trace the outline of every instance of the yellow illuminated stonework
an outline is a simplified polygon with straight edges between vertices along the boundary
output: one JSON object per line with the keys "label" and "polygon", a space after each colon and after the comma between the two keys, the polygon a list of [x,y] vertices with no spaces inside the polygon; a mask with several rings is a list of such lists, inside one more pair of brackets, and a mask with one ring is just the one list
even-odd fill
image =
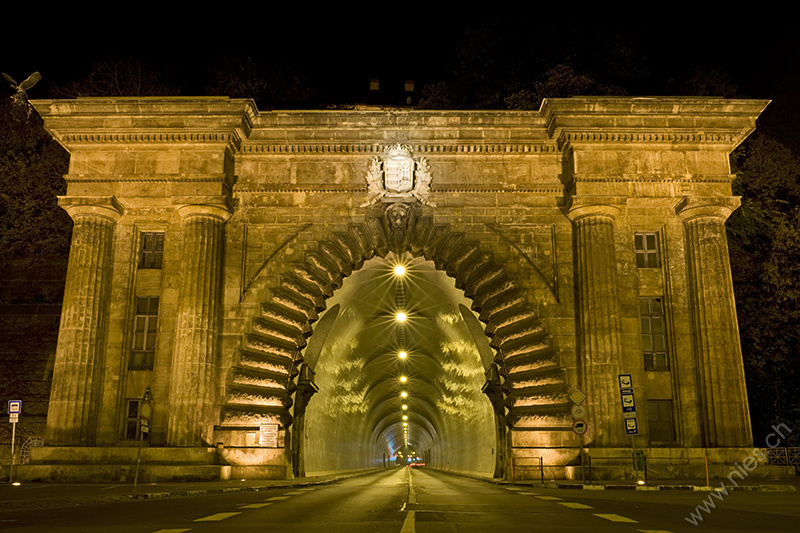
{"label": "yellow illuminated stonework", "polygon": [[[31,465],[20,465],[19,479],[38,479],[52,471],[72,481],[130,479],[125,466],[135,463],[131,438],[141,421],[135,409],[148,387],[152,394],[149,442],[142,452],[143,480],[279,478],[394,466],[394,458],[416,456],[430,466],[475,475],[524,478],[539,476],[534,466],[542,456],[549,478],[575,478],[582,441],[590,451],[597,476],[623,476],[632,443],[647,454],[651,476],[695,477],[694,458],[707,455],[712,466],[733,463],[752,440],[724,223],[740,202],[731,189],[730,154],[751,132],[767,101],[708,98],[588,97],[546,100],[534,111],[258,110],[251,99],[199,98],[87,98],[31,101],[49,131],[71,154],[65,194],[57,200],[75,222],[44,445],[33,449]],[[631,375],[639,434],[627,435],[617,375]],[[574,391],[580,389],[585,435],[573,433]],[[159,302],[143,315],[136,302]]]}

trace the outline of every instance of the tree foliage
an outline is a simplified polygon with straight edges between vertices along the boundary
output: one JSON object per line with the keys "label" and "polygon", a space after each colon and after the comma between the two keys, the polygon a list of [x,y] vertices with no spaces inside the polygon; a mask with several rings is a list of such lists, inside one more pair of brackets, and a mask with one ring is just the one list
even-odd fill
{"label": "tree foliage", "polygon": [[163,75],[140,60],[132,57],[97,61],[93,63],[87,76],[82,79],[69,82],[55,89],[56,94],[61,97],[114,96],[129,96],[140,97],[163,96],[175,96],[180,94],[180,88],[166,82]]}
{"label": "tree foliage", "polygon": [[0,266],[13,258],[31,258],[66,255],[68,251],[71,229],[71,219],[57,204],[57,195],[64,194],[65,184],[62,177],[67,171],[68,159],[67,154],[43,129],[41,119],[24,104],[15,104],[7,94],[1,94],[0,99],[0,251]]}
{"label": "tree foliage", "polygon": [[757,133],[735,153],[734,161],[738,176],[734,183],[734,193],[742,195],[742,207],[731,216],[728,224],[730,253],[743,353],[756,441],[761,443],[773,422],[790,421],[800,428],[800,358],[797,353],[800,342],[800,250],[800,159],[781,143],[764,133]]}

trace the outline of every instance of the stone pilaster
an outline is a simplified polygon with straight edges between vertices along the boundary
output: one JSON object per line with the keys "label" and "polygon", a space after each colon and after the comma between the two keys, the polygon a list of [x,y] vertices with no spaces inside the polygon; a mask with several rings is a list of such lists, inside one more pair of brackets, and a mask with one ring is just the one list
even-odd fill
{"label": "stone pilaster", "polygon": [[714,197],[710,198],[685,198],[676,208],[677,215],[684,221],[686,236],[686,253],[689,277],[689,297],[692,322],[692,336],[696,362],[699,406],[702,424],[703,445],[709,447],[752,446],[752,436],[747,395],[725,227],[726,218],[740,205],[737,197]]}
{"label": "stone pilaster", "polygon": [[211,444],[214,423],[212,409],[217,402],[216,376],[217,372],[219,312],[223,262],[224,226],[230,215],[230,211],[224,207],[212,205],[186,205],[178,209],[183,221],[184,246],[175,344],[172,361],[170,384],[170,402],[167,435],[167,444],[174,446],[198,446]]}
{"label": "stone pilaster", "polygon": [[94,445],[96,415],[99,398],[99,378],[105,351],[112,263],[114,226],[122,215],[123,209],[114,197],[59,197],[59,204],[72,218],[74,223],[50,398],[45,438],[48,445]]}
{"label": "stone pilaster", "polygon": [[577,322],[578,326],[578,351],[581,389],[587,396],[588,409],[587,416],[589,427],[587,433],[587,443],[602,447],[626,446],[618,387],[616,379],[622,368],[621,325],[617,285],[614,228],[615,219],[624,200],[619,198],[599,198],[573,197],[567,209],[567,215],[573,221],[577,256],[576,281],[578,292]]}

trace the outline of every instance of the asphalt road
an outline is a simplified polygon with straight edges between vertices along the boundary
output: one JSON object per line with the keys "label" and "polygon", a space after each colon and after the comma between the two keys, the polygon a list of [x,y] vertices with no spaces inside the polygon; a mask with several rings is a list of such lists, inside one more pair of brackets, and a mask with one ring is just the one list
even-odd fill
{"label": "asphalt road", "polygon": [[[568,531],[665,533],[670,532],[798,531],[800,522],[800,492],[739,492],[712,498],[708,492],[659,491],[647,492],[544,489],[494,484],[432,471],[401,468],[314,487],[272,488],[261,491],[100,504],[56,509],[0,512],[0,532],[118,532],[122,533],[299,532],[347,533],[554,532]],[[715,506],[706,512],[695,509],[710,497]],[[703,515],[703,520],[694,525],[686,520],[692,513]]]}

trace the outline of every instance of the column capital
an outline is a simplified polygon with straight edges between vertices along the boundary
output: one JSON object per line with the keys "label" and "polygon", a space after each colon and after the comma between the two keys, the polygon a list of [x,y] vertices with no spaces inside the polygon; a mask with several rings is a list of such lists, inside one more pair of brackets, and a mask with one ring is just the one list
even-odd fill
{"label": "column capital", "polygon": [[232,215],[233,208],[232,203],[228,197],[224,196],[214,197],[180,198],[175,201],[178,212],[183,222],[192,217],[204,217],[215,218],[225,223]]}
{"label": "column capital", "polygon": [[615,219],[625,205],[626,201],[625,197],[615,196],[599,196],[577,195],[568,197],[564,210],[567,217],[574,222],[589,216],[604,217]]}
{"label": "column capital", "polygon": [[84,196],[58,196],[58,205],[64,209],[74,221],[81,217],[96,217],[103,218],[115,223],[124,215],[124,208],[120,202],[113,196],[104,197]]}
{"label": "column capital", "polygon": [[717,219],[723,223],[741,204],[741,198],[737,196],[713,196],[711,197],[684,197],[679,201],[675,207],[675,214],[685,223],[700,218],[710,218]]}

